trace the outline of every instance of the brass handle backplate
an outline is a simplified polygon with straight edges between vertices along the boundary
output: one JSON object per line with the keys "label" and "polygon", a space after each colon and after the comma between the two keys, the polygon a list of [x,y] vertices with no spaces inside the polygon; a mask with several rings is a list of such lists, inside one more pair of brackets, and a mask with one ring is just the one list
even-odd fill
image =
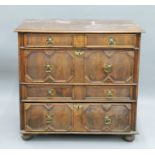
{"label": "brass handle backplate", "polygon": [[113,94],[111,90],[109,90],[106,92],[106,96],[109,98],[113,97]]}
{"label": "brass handle backplate", "polygon": [[54,89],[49,89],[48,92],[48,96],[54,96],[56,93]]}
{"label": "brass handle backplate", "polygon": [[53,116],[52,116],[48,114],[46,116],[46,123],[49,124],[53,121]]}
{"label": "brass handle backplate", "polygon": [[50,64],[46,64],[45,66],[45,70],[47,73],[52,71],[52,67],[53,68]]}
{"label": "brass handle backplate", "polygon": [[108,39],[108,44],[111,45],[115,45],[116,43],[115,39],[111,37]]}
{"label": "brass handle backplate", "polygon": [[84,54],[84,51],[78,50],[76,50],[75,53],[76,56],[80,56]]}
{"label": "brass handle backplate", "polygon": [[103,68],[105,73],[109,73],[112,72],[112,64],[106,64],[106,66],[105,64]]}
{"label": "brass handle backplate", "polygon": [[52,37],[48,37],[46,41],[47,45],[53,45],[53,43],[54,41]]}
{"label": "brass handle backplate", "polygon": [[104,123],[105,125],[109,125],[112,124],[112,120],[111,119],[109,116],[105,116],[104,119]]}

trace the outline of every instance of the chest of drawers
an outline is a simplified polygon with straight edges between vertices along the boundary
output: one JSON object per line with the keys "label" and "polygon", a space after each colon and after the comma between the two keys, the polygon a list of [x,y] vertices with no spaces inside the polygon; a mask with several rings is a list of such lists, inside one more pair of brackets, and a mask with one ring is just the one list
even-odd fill
{"label": "chest of drawers", "polygon": [[21,131],[23,139],[30,139],[33,135],[42,134],[106,134],[121,135],[126,141],[133,141],[136,130],[136,120],[138,85],[139,56],[140,54],[140,40],[142,29],[131,21],[113,21],[91,20],[25,20],[16,30],[18,33],[19,48],[20,104]]}

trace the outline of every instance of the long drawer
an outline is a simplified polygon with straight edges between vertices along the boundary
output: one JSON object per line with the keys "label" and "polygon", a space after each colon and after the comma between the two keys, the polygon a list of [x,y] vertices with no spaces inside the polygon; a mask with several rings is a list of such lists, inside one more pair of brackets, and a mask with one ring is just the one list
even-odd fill
{"label": "long drawer", "polygon": [[[78,100],[93,101],[97,102],[98,101],[102,101],[116,102],[120,101],[125,102],[129,102],[130,100],[134,100],[135,92],[135,86],[123,86],[125,85],[119,86],[105,86],[87,85],[83,86],[71,85],[64,85],[40,84],[22,84],[21,87],[21,92],[22,100],[27,101],[37,101],[41,100],[41,101],[45,100],[50,102],[50,101],[54,100],[55,101]],[[84,98],[78,97],[80,98],[76,97],[81,89],[83,97]],[[76,91],[77,86],[79,89],[79,91]]]}
{"label": "long drawer", "polygon": [[34,82],[43,83],[47,82],[58,83],[78,83],[87,82],[92,83],[96,82],[109,83],[118,83],[123,84],[136,82],[133,80],[134,74],[135,62],[135,52],[131,50],[96,50],[98,49],[90,50],[76,50],[70,49],[66,50],[60,49],[50,49],[46,50],[36,49],[34,50],[23,50],[21,53],[21,58],[23,58],[21,62],[21,82]]}
{"label": "long drawer", "polygon": [[100,103],[91,103],[87,104],[83,103],[78,104],[76,103],[69,103],[65,104],[59,103],[23,103],[24,109],[24,130],[28,132],[82,132],[80,131],[94,132],[98,131],[99,132],[128,132],[132,130],[132,125],[133,118],[131,117],[132,109],[132,104],[128,103],[127,104],[117,103],[104,103],[106,104]]}

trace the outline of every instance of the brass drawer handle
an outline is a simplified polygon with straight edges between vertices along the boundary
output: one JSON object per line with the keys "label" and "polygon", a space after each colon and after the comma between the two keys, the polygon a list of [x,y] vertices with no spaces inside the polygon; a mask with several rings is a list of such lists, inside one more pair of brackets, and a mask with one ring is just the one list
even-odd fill
{"label": "brass drawer handle", "polygon": [[84,51],[78,50],[76,50],[75,53],[76,56],[80,56],[84,54]]}
{"label": "brass drawer handle", "polygon": [[46,123],[49,124],[53,121],[53,116],[52,116],[48,114],[46,116]]}
{"label": "brass drawer handle", "polygon": [[111,37],[108,39],[108,44],[111,45],[115,45],[116,43],[115,39]]}
{"label": "brass drawer handle", "polygon": [[106,64],[106,66],[105,64],[103,68],[105,73],[109,73],[112,72],[112,64]]}
{"label": "brass drawer handle", "polygon": [[48,37],[46,41],[47,45],[53,45],[53,43],[54,41],[52,37]]}
{"label": "brass drawer handle", "polygon": [[80,104],[74,104],[74,108],[78,110],[83,107],[82,106],[81,104]]}
{"label": "brass drawer handle", "polygon": [[106,96],[109,98],[113,97],[113,94],[111,90],[109,90],[106,92]]}
{"label": "brass drawer handle", "polygon": [[51,72],[53,67],[49,64],[46,64],[45,66],[45,70],[47,73]]}
{"label": "brass drawer handle", "polygon": [[109,116],[105,116],[104,119],[104,123],[105,125],[109,125],[112,124],[112,120],[111,119]]}
{"label": "brass drawer handle", "polygon": [[55,96],[56,93],[54,89],[49,89],[48,92],[48,96]]}

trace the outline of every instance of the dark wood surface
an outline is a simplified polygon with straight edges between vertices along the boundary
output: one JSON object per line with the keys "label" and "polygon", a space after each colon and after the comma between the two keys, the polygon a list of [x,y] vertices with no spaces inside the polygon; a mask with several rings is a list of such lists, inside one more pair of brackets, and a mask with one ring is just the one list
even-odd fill
{"label": "dark wood surface", "polygon": [[[88,20],[84,21],[76,20],[71,21],[59,20],[44,21],[36,20],[27,20],[15,30],[18,32],[19,44],[19,72],[20,102],[21,130],[25,138],[32,137],[27,134],[50,134],[64,133],[102,134],[133,135],[136,130],[136,121],[137,108],[138,86],[139,63],[140,47],[140,39],[142,30],[132,22],[126,21],[98,21]],[[124,139],[133,139],[135,138],[126,136]],[[67,23],[68,27],[64,27]]]}
{"label": "dark wood surface", "polygon": [[141,28],[136,24],[132,21],[124,20],[65,20],[61,19],[49,20],[37,20],[31,19],[33,20],[26,20],[14,31],[21,32],[59,32],[64,33],[68,32],[75,33],[89,33],[87,32],[96,33],[119,33],[138,33],[143,32],[142,28]]}

